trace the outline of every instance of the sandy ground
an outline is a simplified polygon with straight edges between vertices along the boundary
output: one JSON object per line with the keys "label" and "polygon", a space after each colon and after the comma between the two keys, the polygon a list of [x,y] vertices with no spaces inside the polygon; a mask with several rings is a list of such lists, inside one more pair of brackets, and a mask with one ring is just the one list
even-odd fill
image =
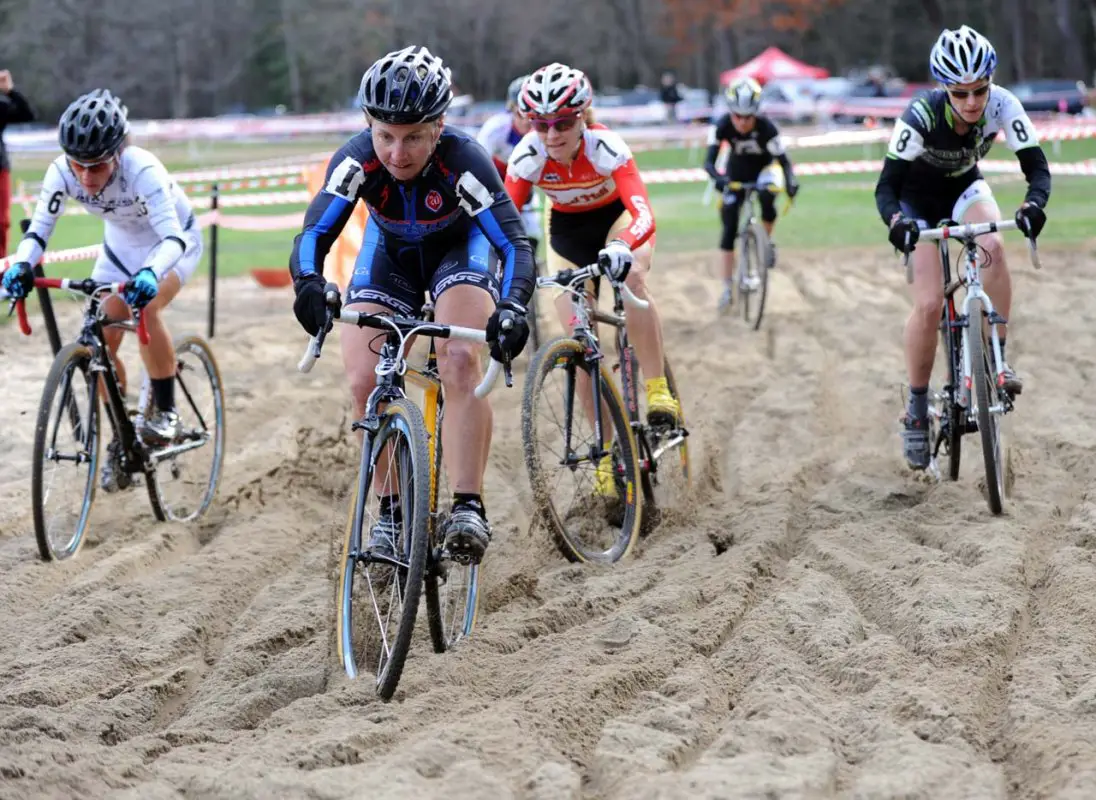
{"label": "sandy ground", "polygon": [[[521,456],[517,389],[495,392],[497,434],[487,481],[496,537],[485,563],[481,622],[474,638],[446,656],[431,653],[423,625],[393,702],[377,700],[370,677],[350,683],[332,657],[334,562],[356,465],[336,348],[306,377],[294,371],[305,340],[291,317],[289,293],[261,290],[244,280],[224,284],[216,349],[226,383],[229,428],[224,477],[217,504],[199,525],[156,524],[142,490],[96,503],[88,545],[70,564],[39,563],[30,523],[28,474],[33,421],[49,361],[44,334],[24,340],[11,325],[0,329],[4,412],[0,456],[0,798],[480,797],[485,798],[1090,798],[1096,796],[1096,602],[1096,410],[1088,393],[1096,374],[1096,247],[1045,253],[1041,274],[1012,250],[1018,301],[1009,355],[1028,382],[1009,429],[1015,486],[1002,518],[990,517],[981,494],[977,442],[968,436],[962,480],[937,486],[914,480],[900,461],[897,427],[902,379],[901,330],[908,305],[903,277],[883,248],[824,255],[783,251],[761,334],[715,315],[714,256],[660,257],[654,284],[694,434],[695,512],[646,538],[632,559],[609,570],[567,565],[529,519],[530,492]],[[173,308],[173,330],[204,331],[204,288],[195,286]]]}

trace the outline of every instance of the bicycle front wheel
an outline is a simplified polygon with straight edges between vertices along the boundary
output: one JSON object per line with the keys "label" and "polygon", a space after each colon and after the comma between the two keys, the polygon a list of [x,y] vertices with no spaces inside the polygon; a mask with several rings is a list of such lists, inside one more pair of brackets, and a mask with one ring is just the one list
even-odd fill
{"label": "bicycle front wheel", "polygon": [[[197,519],[208,510],[216,494],[222,472],[225,440],[225,407],[222,381],[218,365],[209,345],[198,336],[188,335],[175,340],[176,364],[176,409],[179,416],[178,434],[173,442],[149,453],[155,468],[148,473],[147,485],[150,501],[158,518],[183,522]],[[147,415],[153,411],[152,393],[147,385],[142,388],[142,414]]]}
{"label": "bicycle front wheel", "polygon": [[[619,392],[607,369],[599,363],[600,369],[586,360],[583,345],[571,338],[556,338],[536,352],[526,375],[522,407],[523,448],[538,517],[546,523],[560,552],[570,561],[608,563],[619,561],[631,551],[642,522],[643,506],[637,446]],[[591,379],[600,380],[602,442],[598,442],[592,420],[593,403],[583,404],[592,397]]]}
{"label": "bicycle front wheel", "polygon": [[744,321],[755,330],[759,329],[763,316],[767,292],[768,266],[771,256],[771,242],[762,224],[755,221],[750,223],[740,241],[741,250],[738,283],[739,298]]}
{"label": "bicycle front wheel", "polygon": [[948,372],[947,376],[948,386],[939,407],[939,435],[943,437],[948,456],[948,475],[950,480],[957,481],[960,474],[961,452],[962,437],[965,429],[965,411],[956,403],[956,398],[962,387],[961,335],[958,329],[951,327],[951,314],[953,306],[950,300],[945,305],[941,322],[941,334]]}
{"label": "bicycle front wheel", "polygon": [[91,370],[92,352],[88,347],[74,343],[65,346],[58,352],[45,382],[36,423],[32,465],[32,506],[35,534],[41,558],[46,561],[66,559],[75,555],[84,541],[96,488],[99,447],[99,407],[97,374]]}
{"label": "bicycle front wheel", "polygon": [[991,362],[985,340],[982,301],[973,297],[970,303],[969,324],[967,340],[970,348],[971,378],[976,408],[976,416],[981,440],[985,470],[987,502],[991,513],[997,515],[1003,512],[1004,481],[1004,464],[1001,443],[999,415],[1001,404],[994,378],[996,373],[991,367]]}
{"label": "bicycle front wheel", "polygon": [[337,636],[339,657],[348,676],[355,679],[361,670],[373,672],[379,697],[390,700],[396,689],[409,651],[423,585],[427,556],[429,476],[427,434],[421,411],[406,398],[389,402],[374,441],[366,437],[353,508],[344,540],[338,595]]}

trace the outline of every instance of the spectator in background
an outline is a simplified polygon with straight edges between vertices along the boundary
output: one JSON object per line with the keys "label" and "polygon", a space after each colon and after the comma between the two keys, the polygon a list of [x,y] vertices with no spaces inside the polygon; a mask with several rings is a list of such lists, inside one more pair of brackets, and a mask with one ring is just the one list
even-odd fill
{"label": "spectator in background", "polygon": [[0,259],[7,255],[8,230],[10,225],[11,183],[10,168],[10,160],[3,142],[3,133],[6,125],[35,121],[36,114],[24,96],[15,90],[10,70],[0,70]]}
{"label": "spectator in background", "polygon": [[676,77],[672,71],[665,71],[662,75],[661,79],[660,94],[660,100],[665,105],[666,113],[666,122],[671,123],[676,122],[676,105],[683,99],[680,93]]}
{"label": "spectator in background", "polygon": [[881,68],[876,66],[869,69],[867,77],[868,77],[867,86],[871,87],[872,93],[870,96],[879,98],[887,96],[886,89],[886,72]]}

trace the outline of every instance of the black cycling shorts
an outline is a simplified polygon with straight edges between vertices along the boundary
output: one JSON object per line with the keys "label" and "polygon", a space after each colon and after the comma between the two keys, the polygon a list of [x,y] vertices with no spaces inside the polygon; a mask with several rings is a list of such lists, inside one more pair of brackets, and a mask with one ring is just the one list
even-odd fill
{"label": "black cycling shorts", "polygon": [[462,284],[478,286],[490,294],[496,305],[500,297],[498,278],[499,258],[487,237],[477,226],[470,228],[467,238],[457,243],[421,245],[388,239],[372,220],[367,220],[363,241],[347,291],[346,303],[366,302],[379,304],[401,315],[418,316],[425,302],[427,290],[435,302],[450,287]]}
{"label": "black cycling shorts", "polygon": [[981,186],[984,192],[988,192],[988,186],[983,183],[977,187],[973,186],[982,179],[978,169],[972,169],[965,175],[958,178],[942,178],[932,187],[914,184],[903,185],[899,199],[901,210],[904,215],[920,222],[922,228],[935,227],[943,220],[952,220],[960,199],[972,187],[976,193]]}

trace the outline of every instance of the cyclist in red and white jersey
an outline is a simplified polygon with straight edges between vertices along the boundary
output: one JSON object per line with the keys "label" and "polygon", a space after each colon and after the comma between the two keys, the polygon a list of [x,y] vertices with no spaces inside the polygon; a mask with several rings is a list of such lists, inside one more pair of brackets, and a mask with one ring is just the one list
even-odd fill
{"label": "cyclist in red and white jersey", "polygon": [[[518,108],[530,121],[534,129],[519,142],[510,156],[505,185],[516,206],[522,206],[534,186],[540,187],[551,202],[548,229],[547,261],[550,272],[597,263],[614,281],[624,281],[636,296],[648,300],[648,309],[628,308],[627,329],[646,381],[647,417],[651,425],[677,425],[680,420],[680,406],[669,390],[665,376],[661,326],[655,303],[646,283],[655,244],[655,223],[646,189],[630,150],[622,138],[602,125],[593,123],[588,112],[594,96],[590,82],[582,71],[557,62],[538,69],[525,81],[518,98]],[[566,296],[556,303],[564,329],[569,329],[570,305]],[[598,492],[604,486],[599,468]]]}

